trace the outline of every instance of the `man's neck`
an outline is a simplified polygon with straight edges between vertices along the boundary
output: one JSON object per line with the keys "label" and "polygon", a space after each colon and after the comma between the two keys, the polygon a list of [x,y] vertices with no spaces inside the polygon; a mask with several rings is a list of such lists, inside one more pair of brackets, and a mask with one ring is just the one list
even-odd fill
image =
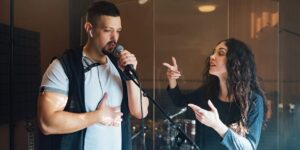
{"label": "man's neck", "polygon": [[87,43],[83,48],[83,52],[89,57],[98,63],[102,64],[106,64],[107,62],[107,57],[103,54],[101,50],[99,50],[89,42],[87,42]]}

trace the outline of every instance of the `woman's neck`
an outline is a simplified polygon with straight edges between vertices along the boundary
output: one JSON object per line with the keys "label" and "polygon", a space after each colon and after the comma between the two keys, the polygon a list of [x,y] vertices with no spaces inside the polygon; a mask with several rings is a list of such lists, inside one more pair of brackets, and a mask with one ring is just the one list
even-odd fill
{"label": "woman's neck", "polygon": [[227,80],[223,78],[224,79],[220,79],[219,77],[220,84],[220,88],[219,99],[224,102],[230,102],[230,98],[228,94],[227,81]]}

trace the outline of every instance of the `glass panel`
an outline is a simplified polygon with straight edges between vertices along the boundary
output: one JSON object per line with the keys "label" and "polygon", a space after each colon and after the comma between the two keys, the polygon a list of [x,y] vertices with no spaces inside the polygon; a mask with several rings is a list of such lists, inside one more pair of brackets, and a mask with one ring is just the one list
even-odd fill
{"label": "glass panel", "polygon": [[[181,89],[184,93],[190,93],[199,87],[203,83],[202,75],[204,68],[206,58],[210,55],[218,42],[228,37],[229,35],[229,24],[228,20],[229,16],[229,2],[225,0],[198,1],[192,0],[179,1],[169,0],[157,0],[154,5],[155,9],[154,13],[155,17],[154,21],[155,25],[155,80],[155,94],[157,101],[161,104],[165,111],[175,118],[172,119],[193,139],[195,135],[195,119],[191,110],[189,109],[185,112],[180,114],[180,112],[184,111],[183,107],[176,107],[168,95],[166,90],[168,83],[166,76],[167,68],[161,63],[166,62],[172,65],[172,61],[171,56],[175,57],[180,71],[182,75],[178,81]],[[155,147],[162,150],[169,149],[177,149],[175,139],[178,133],[172,127],[168,121],[164,121],[165,119],[157,109],[155,115],[156,128],[158,128],[155,136],[156,138]],[[202,12],[198,9],[206,6],[217,7],[211,12]],[[182,149],[191,149],[190,145],[183,141]]]}
{"label": "glass panel", "polygon": [[[249,1],[231,0],[109,0],[118,6],[121,12],[123,30],[120,37],[119,43],[136,55],[138,62],[138,72],[143,87],[188,135],[193,139],[195,135],[194,114],[189,108],[186,112],[182,107],[176,107],[167,92],[168,81],[166,76],[167,68],[161,64],[165,62],[172,64],[172,57],[176,58],[179,69],[182,75],[178,82],[183,93],[190,93],[203,84],[202,74],[204,69],[205,61],[219,41],[231,37],[239,39],[248,44],[254,53],[257,66],[257,71],[266,94],[268,110],[266,114],[267,122],[263,128],[258,149],[262,150],[299,149],[300,132],[298,128],[300,124],[299,93],[300,83],[298,78],[300,74],[298,67],[300,24],[298,9],[300,1],[294,0],[285,1],[273,0],[253,0]],[[14,53],[14,65],[11,73],[9,67],[10,50],[9,43],[9,23],[10,19],[9,4],[10,0],[2,0],[0,4],[0,64],[2,69],[0,73],[1,79],[0,89],[1,93],[0,104],[0,134],[0,149],[9,149],[9,100],[14,99],[14,115],[15,125],[14,130],[17,134],[14,141],[15,149],[21,149],[33,143],[29,138],[33,133],[29,125],[35,120],[37,91],[43,74],[54,56],[60,56],[66,48],[79,46],[85,43],[86,34],[82,27],[85,21],[85,14],[89,4],[95,0],[81,1],[63,1],[59,0],[45,1],[14,1],[15,40]],[[170,124],[158,109],[150,102],[149,113],[145,121],[145,141],[147,149],[159,150],[172,149],[177,149],[175,139],[178,133]],[[134,150],[142,149],[143,139],[140,133],[142,121],[132,118],[132,141]],[[13,86],[13,97],[9,97],[9,86]],[[191,149],[185,141],[180,149]],[[11,74],[13,81],[10,85],[8,79]],[[36,133],[38,128],[34,126]]]}
{"label": "glass panel", "polygon": [[255,60],[257,65],[257,72],[262,81],[263,86],[267,97],[267,105],[269,109],[266,117],[269,120],[265,126],[262,131],[260,142],[258,149],[270,150],[273,149],[278,149],[279,141],[278,133],[279,133],[277,122],[278,122],[279,117],[277,113],[278,112],[277,108],[279,101],[279,84],[278,80],[279,76],[278,72],[279,72],[278,64],[279,60],[278,35],[278,26],[279,10],[277,1],[271,1],[267,0],[261,1],[251,1],[243,2],[235,0],[231,0],[229,4],[230,8],[229,21],[229,33],[230,37],[235,37],[240,39],[246,42],[252,49],[255,56]]}
{"label": "glass panel", "polygon": [[[153,1],[149,0],[142,4],[143,1],[129,1],[131,0],[116,1],[121,12],[122,22],[122,31],[119,43],[123,45],[128,50],[133,53],[137,57],[138,63],[137,72],[143,87],[148,94],[152,96],[153,94],[153,66],[154,62],[153,39]],[[142,124],[141,120],[136,119],[133,117],[131,117],[132,129],[132,138],[133,150],[138,150],[142,149],[143,145],[143,141],[142,128]],[[145,129],[145,139],[147,149],[152,149],[153,142],[153,116],[152,103],[150,102],[149,112],[147,117],[144,121]]]}
{"label": "glass panel", "polygon": [[[14,1],[13,6],[14,10],[13,11],[14,31],[13,35],[14,41],[13,58],[8,55],[2,58],[3,54],[11,54],[12,53],[11,49],[7,49],[3,45],[9,37],[7,30],[9,29],[10,13],[8,13],[10,0],[4,0],[0,2],[1,17],[0,21],[1,25],[0,30],[5,32],[0,33],[1,37],[1,68],[6,71],[1,72],[1,91],[5,91],[1,95],[0,105],[1,127],[5,127],[8,123],[7,117],[13,114],[13,119],[15,124],[11,124],[11,128],[13,129],[15,134],[9,136],[14,138],[10,144],[8,137],[1,138],[0,149],[20,149],[29,148],[34,145],[34,138],[31,138],[38,129],[35,125],[35,121],[37,104],[37,97],[39,89],[41,76],[50,62],[52,57],[60,55],[65,49],[69,47],[69,24],[69,1],[61,1],[57,0],[51,1]],[[11,100],[13,103],[13,109],[10,114],[9,107],[1,104],[8,104]],[[10,68],[9,61],[11,57],[13,60],[11,71],[7,68]],[[12,82],[10,84],[6,74],[9,74]],[[11,90],[11,96],[5,96]],[[4,88],[2,83],[6,83]],[[7,133],[8,129],[2,133]],[[5,111],[4,117],[2,111]]]}
{"label": "glass panel", "polygon": [[[233,37],[241,40],[248,44],[254,53],[257,66],[257,72],[266,93],[269,111],[267,117],[268,121],[262,132],[261,141],[258,149],[279,149],[279,144],[282,139],[279,139],[279,126],[280,114],[277,108],[281,104],[279,100],[279,58],[280,60],[278,42],[279,5],[278,1],[271,1],[267,0],[261,1],[246,1],[230,0],[226,1],[222,0],[218,0],[204,1],[199,0],[195,1],[155,1],[155,52],[155,66],[156,84],[155,82],[156,97],[168,113],[175,114],[180,111],[182,107],[175,107],[166,92],[166,88],[168,83],[166,77],[166,68],[161,65],[164,62],[172,63],[171,56],[175,56],[180,71],[182,75],[178,81],[182,91],[188,93],[194,90],[202,84],[202,72],[205,60],[218,41],[222,40],[229,37]],[[167,143],[174,143],[174,138],[177,134],[173,134],[167,127],[165,130],[157,131],[157,136],[164,135],[155,143],[161,147],[166,147]],[[187,112],[174,118],[179,124],[188,125],[193,115]],[[205,4],[213,4],[217,6],[215,11],[208,13],[202,13],[198,11],[197,6]],[[156,111],[156,123],[161,127],[167,126],[167,123],[163,122],[163,117]]]}
{"label": "glass panel", "polygon": [[299,87],[300,87],[299,81],[299,77],[300,73],[298,63],[299,65],[300,29],[300,23],[298,9],[299,4],[300,6],[300,1],[292,0],[290,1],[279,1],[280,6],[279,11],[280,11],[279,34],[279,82],[280,86],[279,91],[279,98],[278,113],[279,119],[278,123],[279,129],[279,138],[280,144],[279,149],[292,149],[294,150],[299,149],[300,145],[299,141],[300,139],[300,132],[299,128],[300,122]]}

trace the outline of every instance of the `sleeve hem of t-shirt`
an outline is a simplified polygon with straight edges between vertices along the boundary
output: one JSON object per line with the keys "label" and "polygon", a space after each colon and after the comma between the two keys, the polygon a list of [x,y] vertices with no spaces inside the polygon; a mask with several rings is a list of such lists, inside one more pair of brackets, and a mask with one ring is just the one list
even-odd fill
{"label": "sleeve hem of t-shirt", "polygon": [[68,92],[60,89],[51,87],[43,86],[42,88],[41,86],[41,91],[39,92],[52,92],[62,94],[68,96]]}

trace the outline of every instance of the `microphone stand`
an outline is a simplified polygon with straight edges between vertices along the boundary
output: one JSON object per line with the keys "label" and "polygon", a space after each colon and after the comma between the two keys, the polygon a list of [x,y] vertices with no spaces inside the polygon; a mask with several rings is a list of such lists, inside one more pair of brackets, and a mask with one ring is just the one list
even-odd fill
{"label": "microphone stand", "polygon": [[132,140],[136,138],[138,136],[144,131],[142,130],[139,131],[132,136],[131,139]]}
{"label": "microphone stand", "polygon": [[169,116],[155,100],[150,96],[146,93],[146,92],[141,86],[135,79],[138,79],[137,73],[133,70],[134,71],[125,69],[124,74],[127,78],[133,81],[141,90],[143,92],[143,96],[147,97],[155,106],[167,120],[171,123],[172,127],[176,129],[179,133],[179,135],[178,133],[179,138],[183,138],[183,141],[186,140],[195,148],[198,150],[200,150],[200,149],[192,139],[191,141],[191,138],[187,136],[187,134],[183,131],[182,130]]}

